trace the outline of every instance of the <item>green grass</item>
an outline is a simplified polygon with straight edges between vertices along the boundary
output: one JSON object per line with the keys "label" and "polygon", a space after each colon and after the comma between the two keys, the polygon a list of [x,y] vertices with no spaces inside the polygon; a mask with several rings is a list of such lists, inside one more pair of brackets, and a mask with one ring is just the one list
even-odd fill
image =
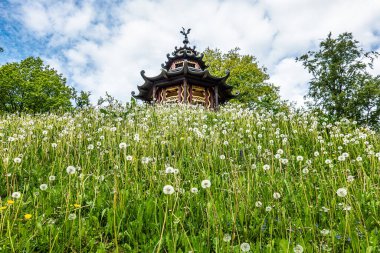
{"label": "green grass", "polygon": [[[304,252],[380,252],[380,136],[374,132],[344,120],[333,124],[319,123],[316,116],[305,114],[273,115],[248,110],[235,106],[228,106],[216,112],[182,106],[144,107],[140,106],[129,110],[119,108],[108,112],[91,110],[61,115],[4,115],[0,117],[0,196],[0,252],[241,252],[242,243],[248,243],[252,252],[293,252],[302,247]],[[164,185],[172,185],[176,191],[170,195],[163,194]],[[339,188],[345,188],[348,194],[341,198],[336,193]],[[202,180],[210,180],[211,187],[202,189]],[[68,165],[76,167],[75,174],[67,174]],[[177,173],[166,173],[167,166],[178,169]],[[16,191],[21,193],[21,198],[11,198]],[[126,148],[119,148],[120,143],[126,143]],[[197,188],[199,193],[192,193],[191,188]],[[353,182],[348,182],[349,175],[354,177]],[[274,198],[274,193],[279,193],[280,198]]]}

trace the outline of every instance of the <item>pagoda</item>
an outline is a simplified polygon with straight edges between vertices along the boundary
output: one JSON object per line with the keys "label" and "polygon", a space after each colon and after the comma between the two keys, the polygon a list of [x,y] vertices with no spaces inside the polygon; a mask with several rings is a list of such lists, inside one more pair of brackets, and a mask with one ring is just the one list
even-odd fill
{"label": "pagoda", "polygon": [[141,71],[141,75],[145,82],[138,87],[139,94],[132,93],[133,97],[144,101],[148,103],[176,103],[199,104],[211,109],[217,109],[220,104],[224,103],[235,96],[231,94],[232,86],[226,84],[226,80],[230,76],[228,71],[224,77],[218,77],[211,75],[207,69],[207,66],[203,60],[204,55],[196,51],[195,46],[189,47],[188,33],[190,33],[190,29],[185,30],[183,27],[181,33],[184,35],[183,46],[179,48],[175,47],[175,51],[171,55],[167,54],[167,61],[161,65],[162,69],[159,75],[152,77],[147,77],[144,70]]}

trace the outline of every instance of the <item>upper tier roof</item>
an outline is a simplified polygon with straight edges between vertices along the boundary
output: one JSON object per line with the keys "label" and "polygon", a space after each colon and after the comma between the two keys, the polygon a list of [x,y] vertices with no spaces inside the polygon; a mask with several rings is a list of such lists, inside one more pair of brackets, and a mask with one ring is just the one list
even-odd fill
{"label": "upper tier roof", "polygon": [[181,60],[187,60],[194,61],[198,63],[201,69],[205,69],[208,67],[203,60],[204,54],[200,53],[195,50],[196,47],[194,45],[192,48],[187,46],[187,44],[183,45],[185,46],[179,48],[175,46],[175,51],[171,54],[167,54],[168,59],[165,63],[161,65],[163,69],[169,70],[173,62]]}

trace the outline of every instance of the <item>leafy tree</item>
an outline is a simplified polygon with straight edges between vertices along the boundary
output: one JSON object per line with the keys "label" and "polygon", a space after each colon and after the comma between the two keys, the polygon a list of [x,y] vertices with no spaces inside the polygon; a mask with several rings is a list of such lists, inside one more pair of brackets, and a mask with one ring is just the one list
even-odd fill
{"label": "leafy tree", "polygon": [[255,57],[251,55],[241,55],[239,52],[240,48],[235,48],[226,53],[222,53],[219,49],[213,49],[207,48],[204,52],[204,59],[209,68],[208,68],[211,73],[217,76],[225,76],[226,71],[230,71],[230,76],[227,82],[230,85],[234,87],[233,93],[238,93],[237,97],[231,100],[231,102],[236,102],[245,103],[252,107],[264,108],[276,111],[280,109],[284,109],[286,106],[284,102],[280,99],[278,87],[268,82],[269,76],[266,72],[266,68],[259,67],[258,63]]}
{"label": "leafy tree", "polygon": [[359,42],[353,39],[352,33],[346,33],[340,34],[337,38],[333,38],[330,32],[326,39],[321,42],[318,51],[310,51],[295,60],[302,62],[305,68],[311,73],[313,77],[310,82],[309,92],[307,96],[313,100],[308,105],[314,109],[319,110],[329,115],[334,120],[344,117],[355,120],[359,123],[379,127],[380,123],[380,77],[370,75],[367,70],[372,68],[374,59],[379,55],[375,51],[366,52],[359,46]]}
{"label": "leafy tree", "polygon": [[3,52],[4,50],[1,46],[0,48],[0,52]]}
{"label": "leafy tree", "polygon": [[89,92],[81,91],[80,93],[75,95],[75,100],[77,108],[82,108],[89,107],[91,104],[89,99],[91,95],[91,92]]}
{"label": "leafy tree", "polygon": [[0,110],[8,112],[45,112],[58,109],[66,110],[72,107],[70,99],[74,99],[74,89],[66,85],[66,79],[55,70],[47,65],[44,65],[42,60],[39,58],[29,57],[19,63],[8,63],[0,67]]}

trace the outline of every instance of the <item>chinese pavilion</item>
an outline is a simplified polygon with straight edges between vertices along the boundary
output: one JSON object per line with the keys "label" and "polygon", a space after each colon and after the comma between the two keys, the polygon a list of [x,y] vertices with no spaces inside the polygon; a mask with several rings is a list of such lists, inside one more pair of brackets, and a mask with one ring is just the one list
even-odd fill
{"label": "chinese pavilion", "polygon": [[195,46],[191,48],[187,45],[189,44],[188,36],[190,29],[186,31],[183,27],[181,32],[184,36],[183,46],[179,48],[175,47],[175,51],[171,55],[167,54],[168,60],[162,66],[162,70],[160,74],[154,77],[147,77],[144,70],[141,71],[141,75],[145,82],[140,86],[138,86],[139,94],[135,96],[135,92],[131,92],[133,97],[149,103],[177,103],[200,104],[208,108],[218,108],[219,104],[223,103],[234,97],[231,93],[233,87],[226,84],[226,80],[230,76],[228,71],[224,77],[216,77],[210,74],[203,59],[203,55],[195,50]]}

